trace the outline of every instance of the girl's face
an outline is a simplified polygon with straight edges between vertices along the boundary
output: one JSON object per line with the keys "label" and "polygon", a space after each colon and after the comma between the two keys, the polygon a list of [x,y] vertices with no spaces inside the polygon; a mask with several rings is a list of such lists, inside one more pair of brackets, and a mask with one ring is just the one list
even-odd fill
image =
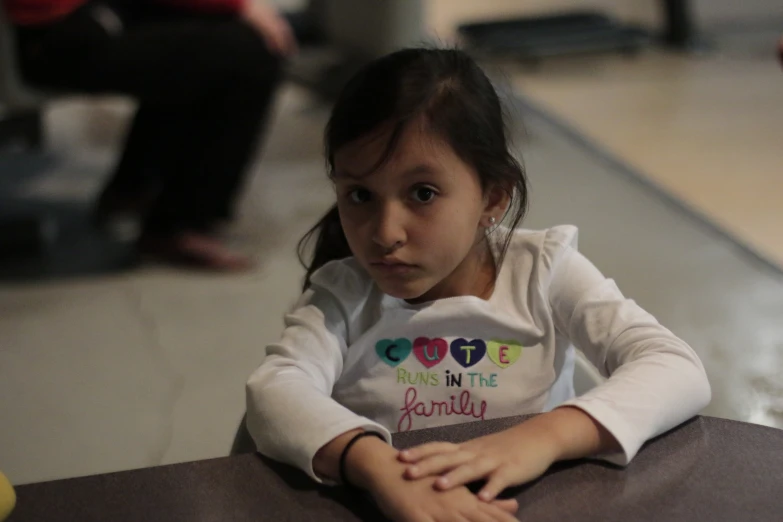
{"label": "girl's face", "polygon": [[460,295],[477,295],[483,298],[494,282],[494,262],[482,237],[492,215],[499,221],[508,202],[503,190],[493,189],[484,194],[477,173],[457,156],[447,143],[428,133],[420,122],[414,122],[405,129],[391,157],[373,172],[387,145],[389,133],[360,139],[341,147],[335,154],[334,165],[337,202],[342,226],[352,253],[386,294],[413,302],[423,302]]}

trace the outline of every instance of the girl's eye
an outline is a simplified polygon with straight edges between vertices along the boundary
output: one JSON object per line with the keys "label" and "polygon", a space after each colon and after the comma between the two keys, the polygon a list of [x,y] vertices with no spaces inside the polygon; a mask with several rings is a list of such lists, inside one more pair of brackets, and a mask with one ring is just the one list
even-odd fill
{"label": "girl's eye", "polygon": [[349,193],[349,197],[352,202],[358,204],[367,202],[370,198],[370,194],[368,190],[364,189],[354,189]]}
{"label": "girl's eye", "polygon": [[434,199],[437,194],[435,190],[431,188],[427,187],[420,187],[414,190],[414,199],[421,203],[428,203]]}

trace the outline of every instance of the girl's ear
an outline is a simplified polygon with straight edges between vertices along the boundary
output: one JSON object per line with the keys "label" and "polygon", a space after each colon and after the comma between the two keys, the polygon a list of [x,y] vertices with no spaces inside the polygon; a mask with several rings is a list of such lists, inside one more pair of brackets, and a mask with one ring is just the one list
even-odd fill
{"label": "girl's ear", "polygon": [[511,201],[513,188],[510,184],[496,183],[487,188],[484,198],[484,205],[483,220],[487,220],[491,217],[494,217],[497,223],[501,222],[508,208]]}

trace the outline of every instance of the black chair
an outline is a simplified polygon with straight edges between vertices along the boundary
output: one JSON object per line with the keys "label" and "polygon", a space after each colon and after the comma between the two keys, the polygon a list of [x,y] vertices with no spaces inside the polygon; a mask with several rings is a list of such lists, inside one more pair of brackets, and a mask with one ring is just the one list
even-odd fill
{"label": "black chair", "polygon": [[[521,60],[536,63],[547,57],[591,53],[620,52],[633,55],[654,41],[651,32],[641,27],[622,23],[610,15],[594,11],[576,11],[550,15],[486,21],[461,25],[457,31],[470,48],[484,54],[517,58]],[[683,50],[689,50],[698,47],[690,6],[688,0],[663,0],[661,4],[666,26],[660,40],[667,46]]]}

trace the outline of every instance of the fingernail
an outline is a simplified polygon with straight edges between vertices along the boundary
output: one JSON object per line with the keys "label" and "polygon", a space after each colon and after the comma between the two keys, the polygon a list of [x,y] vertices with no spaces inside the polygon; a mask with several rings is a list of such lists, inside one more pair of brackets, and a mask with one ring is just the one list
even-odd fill
{"label": "fingernail", "polygon": [[409,468],[409,475],[412,476],[416,476],[419,472],[419,470],[416,466]]}
{"label": "fingernail", "polygon": [[479,494],[479,495],[481,499],[486,501],[490,500],[490,494],[487,492],[484,491]]}
{"label": "fingernail", "polygon": [[449,485],[449,479],[446,477],[442,477],[438,479],[438,481],[439,485],[444,487]]}

